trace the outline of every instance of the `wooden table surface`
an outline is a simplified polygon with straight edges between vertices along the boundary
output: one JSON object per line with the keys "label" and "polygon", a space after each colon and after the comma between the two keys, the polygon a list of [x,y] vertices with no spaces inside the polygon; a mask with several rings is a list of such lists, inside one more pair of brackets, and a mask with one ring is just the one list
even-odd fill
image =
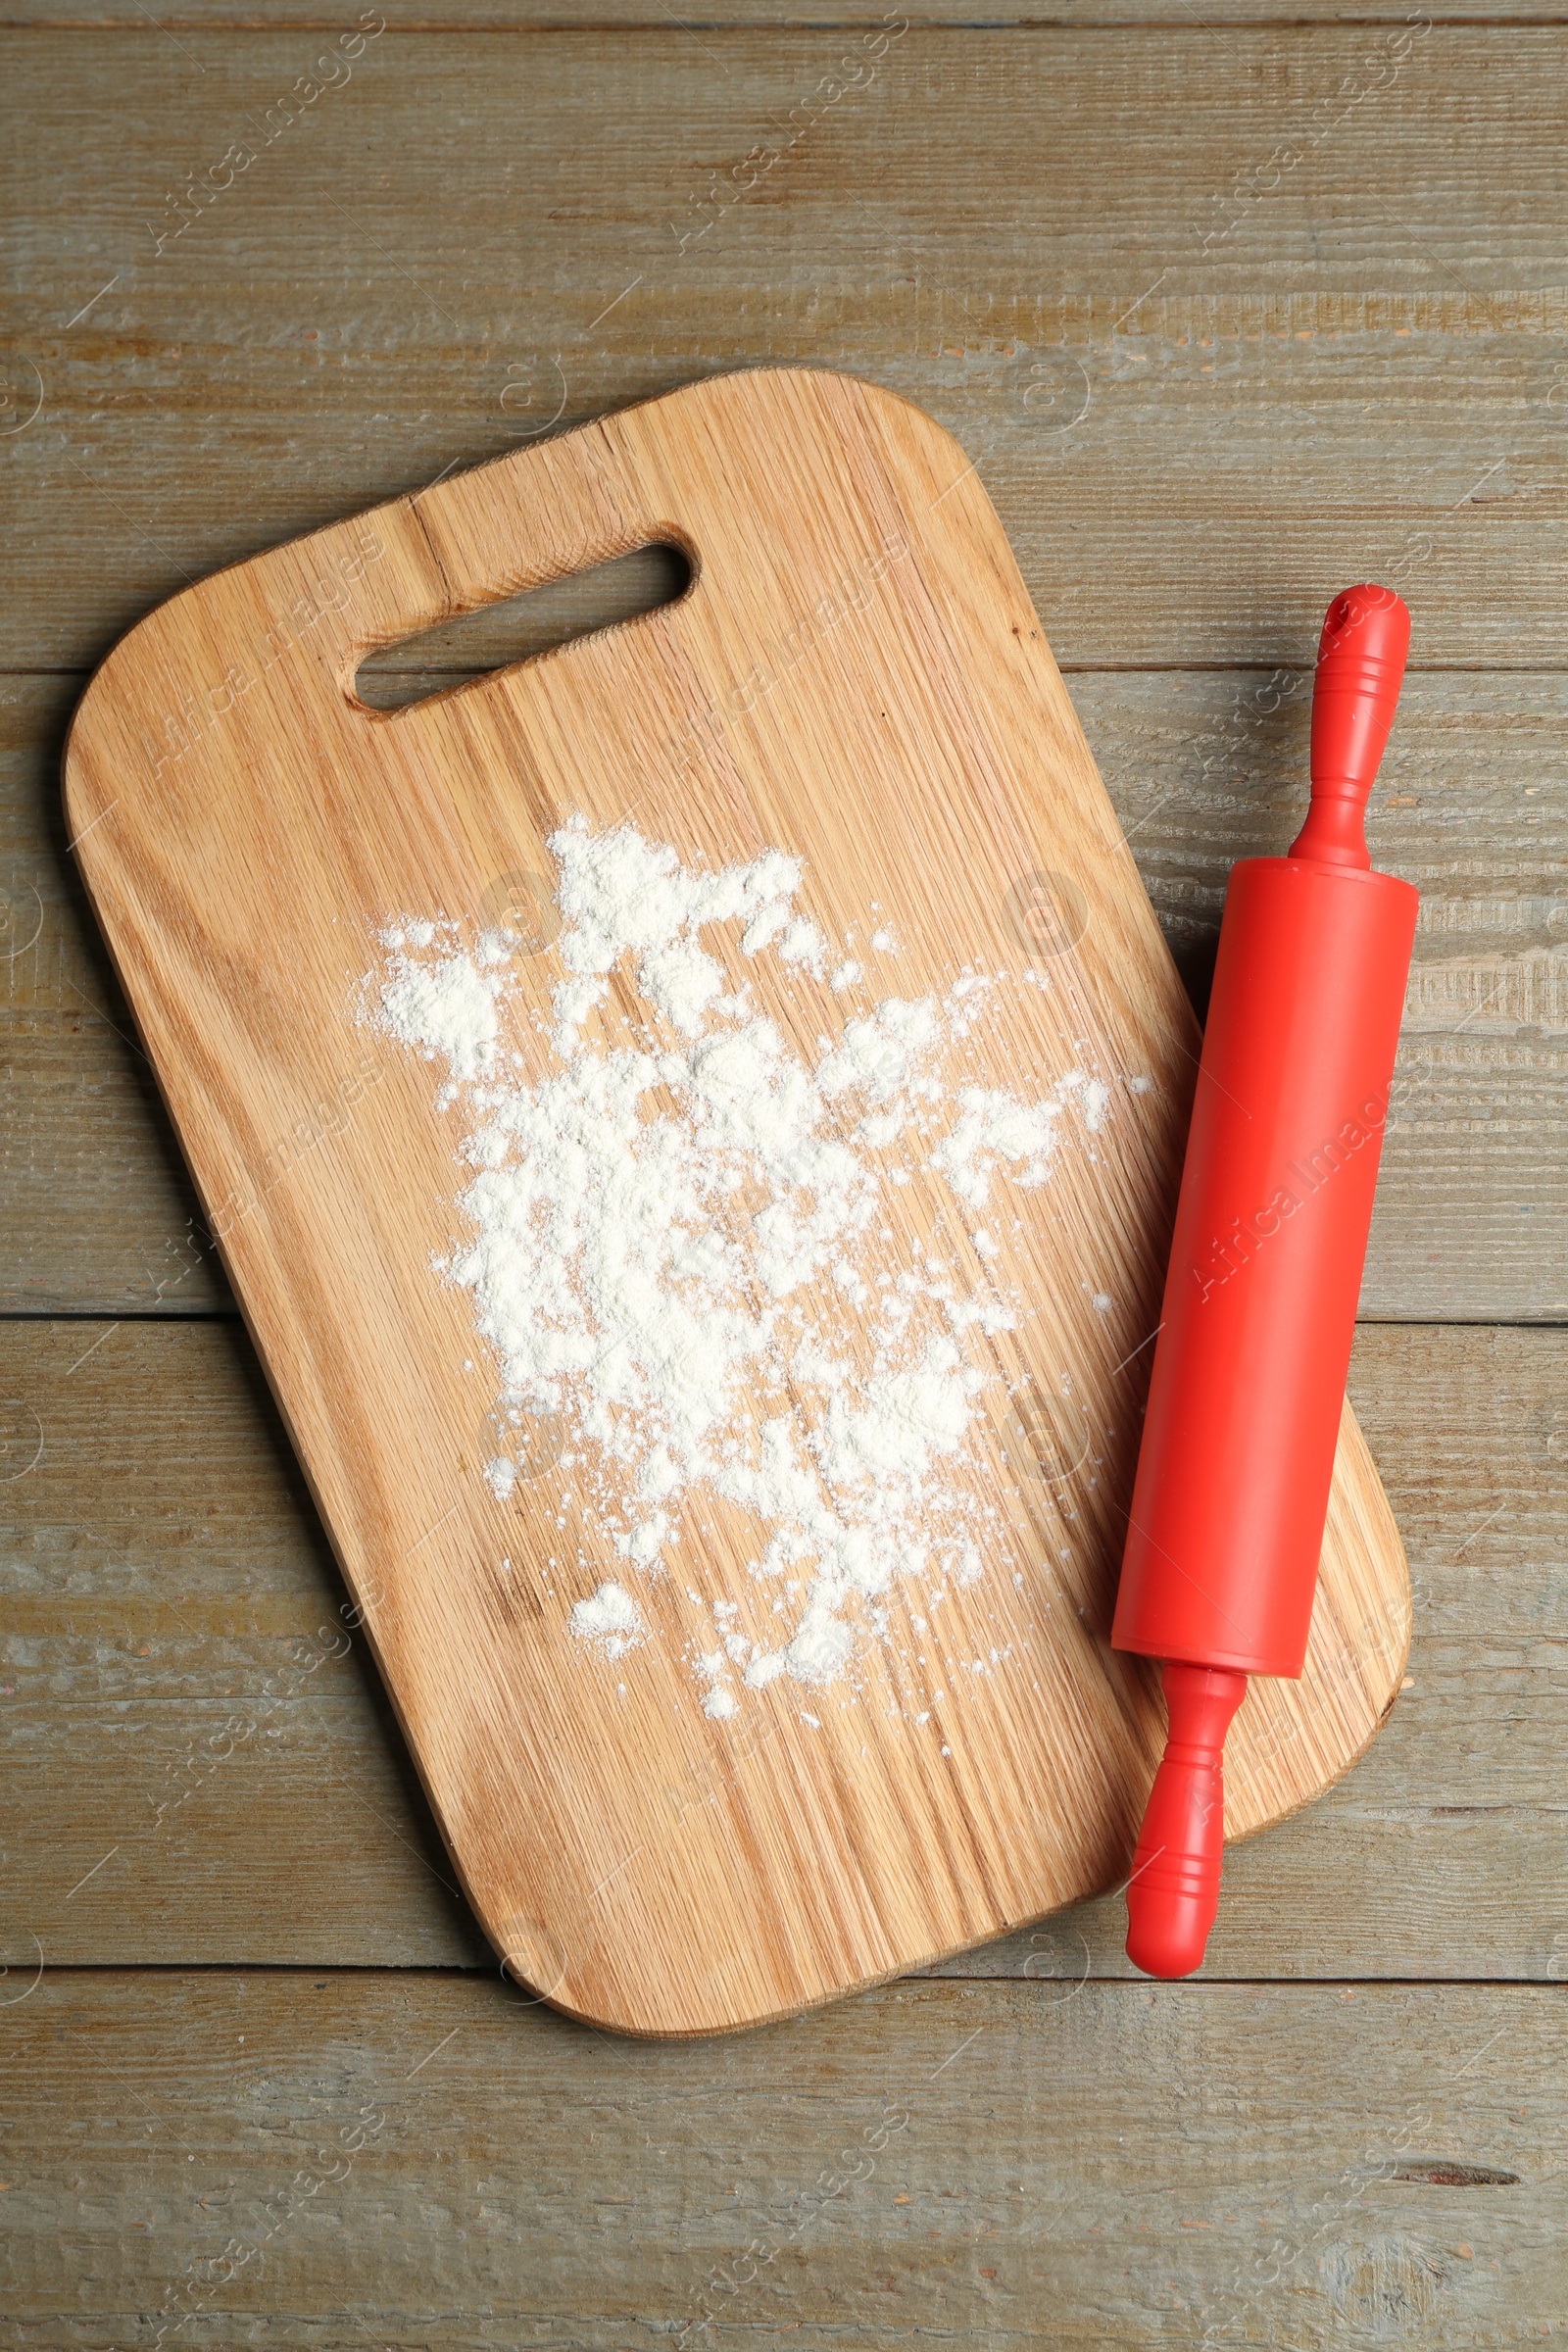
{"label": "wooden table surface", "polygon": [[[813,24],[739,0],[686,23],[666,0],[422,0],[402,19],[283,0],[12,0],[3,30],[8,303],[0,457],[9,502],[0,653],[4,1034],[0,1686],[0,2341],[34,2347],[867,2345],[1507,2345],[1568,2327],[1564,1692],[1568,1692],[1565,774],[1568,427],[1568,34],[1551,0],[1470,0],[1446,17],[1369,0],[1135,0],[964,16],[962,0],[835,1]],[[187,578],[539,433],[715,369],[773,359],[851,368],[919,400],[972,454],[1007,527],[1168,938],[1200,995],[1229,861],[1289,840],[1300,790],[1315,626],[1333,590],[1366,576],[1398,586],[1414,612],[1413,669],[1369,823],[1376,860],[1419,883],[1424,903],[1350,1388],[1409,1547],[1417,1609],[1409,1684],[1370,1756],[1322,1802],[1236,1854],[1202,1976],[1165,1988],[1131,1976],[1114,1900],[804,2021],[719,2044],[626,2044],[564,2023],[500,1977],[456,1891],[241,1329],[67,858],[57,774],[63,727],[90,668],[130,621]],[[376,692],[406,696],[658,595],[658,565],[634,559],[608,585],[558,589],[386,660]]]}

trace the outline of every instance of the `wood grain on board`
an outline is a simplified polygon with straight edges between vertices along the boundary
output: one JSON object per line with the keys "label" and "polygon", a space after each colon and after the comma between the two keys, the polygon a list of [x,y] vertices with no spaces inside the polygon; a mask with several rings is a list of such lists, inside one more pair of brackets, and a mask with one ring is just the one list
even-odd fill
{"label": "wood grain on board", "polygon": [[[147,617],[101,668],[74,721],[64,770],[74,850],[207,1210],[464,1883],[492,1941],[564,2007],[630,2030],[699,2032],[772,2016],[991,1936],[1118,1877],[1161,1735],[1153,1675],[1104,1647],[1137,1434],[1134,1366],[1153,1330],[1199,1033],[993,510],[963,453],[920,411],[840,374],[772,370],[708,381],[222,573]],[[492,910],[499,878],[550,872],[546,840],[569,815],[604,829],[630,814],[688,862],[718,866],[780,846],[804,859],[803,908],[830,941],[890,927],[904,993],[942,997],[960,972],[1049,959],[1045,985],[1000,990],[963,1061],[970,1083],[1077,1068],[1143,1083],[1086,1152],[1057,1152],[1050,1185],[1019,1196],[992,1269],[1032,1310],[984,1348],[996,1391],[1054,1424],[1069,1374],[1075,1409],[1047,1490],[1013,1485],[990,1440],[953,1468],[987,1575],[941,1619],[868,1653],[857,1704],[808,1714],[780,1677],[730,1727],[701,1715],[678,1656],[711,1641],[708,1607],[745,1590],[756,1523],[716,1500],[677,1523],[692,1605],[669,1579],[642,1601],[657,1637],[609,1675],[569,1640],[566,1615],[615,1558],[586,1526],[575,1578],[550,1576],[576,1481],[554,1469],[503,1505],[478,1473],[494,1444],[463,1374],[469,1311],[428,1269],[452,1244],[450,1148],[432,1111],[438,1076],[353,1018],[389,909]],[[1306,1672],[1299,1685],[1256,1684],[1228,1752],[1228,1819],[1240,1834],[1314,1794],[1365,1747],[1397,1688],[1409,1633],[1404,1558],[1364,1445],[1347,1408]],[[388,716],[352,694],[363,652],[490,599],[656,539],[691,553],[690,592],[651,615]],[[827,983],[744,961],[735,930],[712,950],[802,1051],[844,1024]],[[914,1167],[871,1254],[890,1279],[949,1242],[934,1178]],[[547,1014],[562,961],[548,943],[519,965],[517,989]],[[1025,914],[1038,885],[1064,910],[1044,951]],[[871,1340],[840,1298],[824,1315],[865,1366]]]}
{"label": "wood grain on board", "polygon": [[0,2018],[6,2095],[7,2303],[18,2342],[63,2342],[99,2352],[140,2341],[329,2343],[356,2352],[413,2343],[436,2352],[603,2352],[680,2340],[903,2347],[930,2340],[1082,2352],[1163,2343],[1513,2345],[1552,2334],[1568,2300],[1568,2243],[1561,2227],[1561,2100],[1568,2024],[1560,1987],[904,1984],[740,2039],[690,2047],[610,2041],[544,2011],[499,1980],[170,1973],[53,1974]]}
{"label": "wood grain on board", "polygon": [[[19,244],[8,416],[37,412],[2,444],[14,511],[0,616],[0,666],[81,667],[180,581],[532,436],[722,368],[774,361],[843,367],[920,402],[978,459],[1059,661],[1106,665],[1297,660],[1344,581],[1387,576],[1413,608],[1416,664],[1556,663],[1568,635],[1561,527],[1567,199],[1555,160],[1567,32],[1559,25],[967,30],[914,25],[836,101],[817,87],[844,46],[838,31],[738,32],[708,42],[679,26],[456,39],[388,30],[355,64],[352,78],[268,133],[269,110],[309,71],[319,41],[249,29],[176,46],[140,18],[132,29],[7,35],[17,210],[35,225]],[[179,209],[186,172],[208,190]]]}
{"label": "wood grain on board", "polygon": [[[346,1597],[246,1339],[233,1323],[30,1322],[0,1325],[7,1637],[0,1658],[0,1800],[6,1891],[0,1958],[21,1966],[36,1935],[54,1964],[485,1965],[487,1952],[459,1892],[362,1637],[345,1626]],[[1559,1662],[1568,1637],[1567,1335],[1547,1330],[1365,1327],[1358,1336],[1349,1386],[1410,1555],[1416,1613],[1408,1683],[1371,1752],[1320,1802],[1232,1851],[1204,1973],[1224,1977],[1544,1977],[1568,1965],[1568,1868]],[[1125,1975],[1123,1903],[1111,1896],[948,1965],[970,1974]]]}
{"label": "wood grain on board", "polygon": [[[1568,675],[1521,671],[1409,677],[1368,819],[1376,862],[1418,883],[1423,898],[1397,1076],[1395,1122],[1386,1144],[1360,1312],[1380,1319],[1544,1319],[1568,1312],[1568,782],[1560,750],[1568,724]],[[0,911],[7,952],[0,963],[0,1028],[6,1048],[7,1118],[0,1139],[0,1306],[37,1310],[201,1313],[228,1299],[146,1062],[70,862],[58,791],[59,746],[84,678],[0,679]],[[1305,767],[1310,667],[1226,673],[1074,674],[1068,688],[1177,966],[1201,1000],[1229,865],[1236,856],[1277,853],[1291,838]],[[516,660],[567,628],[634,610],[661,579],[650,569],[623,604],[541,590],[475,649],[485,661]],[[377,665],[387,692],[443,691],[468,672],[402,670]]]}

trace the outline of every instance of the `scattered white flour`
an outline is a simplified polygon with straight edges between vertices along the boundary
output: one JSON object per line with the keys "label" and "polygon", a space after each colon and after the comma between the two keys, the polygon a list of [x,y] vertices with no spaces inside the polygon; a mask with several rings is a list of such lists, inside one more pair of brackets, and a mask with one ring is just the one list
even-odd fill
{"label": "scattered white flour", "polygon": [[[383,989],[382,1002],[389,1029],[405,1043],[414,1046],[428,1059],[444,1056],[457,1080],[471,1080],[488,1065],[495,1048],[497,1029],[496,1000],[502,986],[499,974],[480,971],[467,955],[460,951],[439,956],[432,964],[416,964],[405,952],[394,954],[392,975]],[[382,934],[383,944],[397,951],[406,943],[427,944],[433,928],[428,923],[389,929]]]}
{"label": "scattered white flour", "polygon": [[[1012,1329],[1023,1307],[998,1276],[998,1238],[973,1218],[1004,1187],[1045,1184],[1065,1135],[1099,1133],[1112,1099],[1105,1083],[1075,1067],[1028,1098],[958,1082],[954,1050],[985,1014],[997,983],[970,972],[942,998],[886,999],[849,1013],[808,1052],[758,1010],[733,953],[823,978],[829,966],[823,935],[796,906],[801,861],[776,851],[723,870],[690,869],[629,826],[594,834],[575,821],[552,837],[561,923],[552,1023],[534,1015],[535,942],[405,917],[380,933],[387,960],[366,983],[369,1015],[410,1050],[448,1066],[436,1104],[460,1116],[458,1244],[436,1272],[466,1291],[499,1371],[499,1446],[483,1472],[501,1501],[538,1460],[541,1423],[561,1438],[549,1456],[600,1555],[578,1557],[586,1582],[611,1548],[633,1575],[662,1576],[718,1503],[752,1531],[747,1595],[699,1611],[688,1656],[706,1714],[721,1721],[782,1675],[808,1687],[840,1678],[861,1643],[887,1632],[883,1599],[895,1579],[920,1575],[933,1597],[981,1574],[972,1458],[982,1390],[1003,1385],[987,1337]],[[604,1581],[570,1609],[570,1632],[613,1662],[648,1635],[639,1603],[619,1582]],[[923,1170],[950,1199],[939,1240],[897,1235],[896,1191]],[[863,977],[850,960],[832,969],[829,992],[840,996]],[[728,969],[703,935],[730,925]]]}
{"label": "scattered white flour", "polygon": [[581,1639],[595,1641],[607,1658],[612,1661],[622,1656],[642,1639],[645,1631],[639,1611],[630,1594],[615,1582],[604,1581],[592,1596],[575,1602],[570,1614],[571,1632]]}

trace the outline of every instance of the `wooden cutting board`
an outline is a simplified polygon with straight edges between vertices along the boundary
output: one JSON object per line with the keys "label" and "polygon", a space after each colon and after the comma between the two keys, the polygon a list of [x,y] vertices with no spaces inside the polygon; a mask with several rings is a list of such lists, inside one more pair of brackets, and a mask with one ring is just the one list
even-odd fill
{"label": "wooden cutting board", "polygon": [[[918,409],[846,375],[783,369],[721,376],[581,428],[242,564],[173,598],[116,648],[83,698],[65,756],[72,842],[232,1280],[315,1494],[469,1900],[514,1972],[567,2012],[632,2033],[696,2034],[764,2021],[987,1939],[1114,1882],[1125,1871],[1161,1736],[1154,1675],[1106,1643],[1199,1034],[996,514],[961,449]],[[804,860],[800,905],[831,941],[852,935],[876,970],[851,990],[741,949],[732,924],[707,944],[807,1054],[886,993],[942,996],[965,968],[1008,976],[965,1048],[969,1081],[1035,1099],[1074,1068],[1104,1081],[1110,1105],[1096,1133],[1079,1121],[1037,1186],[1007,1185],[999,1272],[1028,1310],[978,1349],[986,1380],[969,1457],[981,1572],[930,1613],[923,1579],[898,1579],[849,1679],[819,1692],[782,1674],[723,1720],[703,1711],[688,1659],[757,1539],[726,1510],[687,1511],[672,1575],[635,1579],[585,1516],[566,1454],[498,1497],[481,1471],[494,1446],[495,1376],[466,1294],[431,1270],[463,1232],[442,1073],[360,1017],[389,916],[438,911],[469,938],[508,906],[534,910],[519,988],[542,1011],[561,973],[548,837],[572,818],[599,832],[627,820],[695,869],[784,851]],[[1231,1835],[1251,1833],[1320,1791],[1363,1750],[1392,1703],[1406,1658],[1410,1597],[1400,1545],[1362,1438],[1346,1408],[1307,1671],[1298,1686],[1254,1683],[1228,1746]],[[388,715],[360,704],[353,682],[365,652],[652,541],[686,551],[694,584],[659,611]],[[634,1582],[650,1637],[613,1662],[570,1632],[570,1612],[605,1577]],[[964,1223],[918,1163],[878,1238],[889,1271]],[[836,1338],[853,1356],[867,1344],[848,1302]],[[897,940],[896,961],[865,946],[872,923]]]}

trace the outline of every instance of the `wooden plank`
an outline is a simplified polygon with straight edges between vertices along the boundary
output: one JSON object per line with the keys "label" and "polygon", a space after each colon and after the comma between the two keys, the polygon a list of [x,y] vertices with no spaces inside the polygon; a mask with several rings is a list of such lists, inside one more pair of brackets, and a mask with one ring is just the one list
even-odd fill
{"label": "wooden plank", "polygon": [[[1547,671],[1411,675],[1368,820],[1376,860],[1419,883],[1424,904],[1361,1308],[1371,1317],[1548,1318],[1566,1313],[1564,1132],[1568,1116],[1568,906],[1561,884],[1568,816],[1559,747],[1568,712],[1568,679]],[[0,679],[0,868],[9,953],[0,963],[9,1114],[0,1142],[0,1304],[36,1310],[203,1312],[227,1298],[165,1117],[64,849],[57,750],[80,678]],[[1069,687],[1168,943],[1201,1003],[1228,865],[1237,855],[1278,852],[1293,834],[1305,763],[1310,648],[1299,665],[1275,671],[1072,675]],[[470,658],[511,659],[589,616],[577,598],[543,599],[536,613],[523,599]],[[384,691],[439,690],[466,672],[400,672],[385,662]],[[657,586],[651,574],[624,582],[631,602]]]}
{"label": "wooden plank", "polygon": [[[1387,575],[1413,604],[1423,662],[1554,662],[1568,631],[1568,575],[1557,562],[1565,191],[1553,160],[1565,33],[1558,25],[1409,26],[958,30],[911,24],[852,89],[836,59],[874,34],[755,30],[724,34],[723,58],[681,25],[461,39],[390,32],[370,42],[339,87],[278,113],[312,60],[299,32],[232,32],[192,62],[151,27],[7,36],[22,253],[14,415],[41,404],[6,450],[18,513],[0,626],[0,666],[80,666],[182,579],[535,434],[721,368],[781,359],[856,369],[929,407],[981,465],[1059,659],[1077,665],[1294,659],[1338,585]],[[209,198],[177,211],[172,158],[189,159]]]}
{"label": "wooden plank", "polygon": [[[720,8],[709,1],[692,31],[710,43],[736,31],[806,29],[830,43],[837,31],[894,26],[899,21],[978,34],[1024,26],[1077,29],[1125,25],[1191,25],[1179,0],[1096,0],[1092,15],[1069,0],[907,0],[895,11],[878,0],[724,0]],[[668,24],[651,0],[593,0],[579,9],[563,0],[466,0],[445,11],[426,1],[397,14],[387,28],[395,35],[558,31],[577,33],[663,30]],[[216,41],[240,29],[337,34],[357,21],[332,12],[319,0],[247,0],[242,17],[221,0],[173,0],[158,15],[158,27],[204,32],[207,44],[191,49],[205,64]],[[1423,21],[1401,0],[1214,0],[1202,20],[1208,27],[1242,28],[1271,22],[1403,25]],[[134,0],[5,0],[0,28],[41,27],[57,33],[138,28]],[[1551,0],[1468,0],[1465,5],[1422,12],[1433,23],[1556,22]]]}
{"label": "wooden plank", "polygon": [[[230,1324],[0,1326],[7,1609],[0,1677],[5,1790],[0,1810],[12,1959],[40,1939],[52,1962],[482,1964],[485,1950],[461,1903],[363,1649],[242,1335]],[[1362,1327],[1350,1386],[1409,1551],[1416,1607],[1409,1684],[1373,1750],[1325,1800],[1227,1857],[1226,1894],[1205,1966],[1210,1976],[1544,1978],[1568,1972],[1568,1869],[1559,1667],[1568,1629],[1564,1592],[1568,1335],[1552,1331]],[[956,1964],[974,1974],[1124,1974],[1121,1904],[1111,1899]]]}
{"label": "wooden plank", "polygon": [[3,1041],[6,1116],[0,1131],[0,1306],[11,1311],[82,1307],[176,1313],[232,1305],[151,1072],[68,852],[58,762],[66,724],[85,681],[81,677],[0,678],[0,1037]]}
{"label": "wooden plank", "polygon": [[[1408,1685],[1371,1752],[1324,1802],[1226,1856],[1224,1894],[1205,1968],[1223,1976],[1568,1977],[1568,1859],[1562,1850],[1561,1814],[1568,1791],[1561,1738],[1560,1645],[1568,1632],[1561,1562],[1567,1549],[1568,1335],[1524,1330],[1361,1328],[1349,1387],[1409,1550],[1415,1614]],[[1126,1974],[1124,1906],[1113,1897],[1063,1914],[1036,1931],[947,1965],[953,1974],[1000,1968],[1066,1983],[1083,1974]]]}
{"label": "wooden plank", "polygon": [[[1560,1317],[1568,1304],[1568,1189],[1562,1162],[1568,1071],[1568,906],[1561,883],[1568,807],[1558,748],[1562,690],[1552,674],[1411,676],[1403,695],[1367,821],[1374,861],[1419,885],[1422,905],[1360,1311],[1369,1317]],[[1296,830],[1306,764],[1312,666],[1298,661],[1248,677],[1074,677],[1069,685],[1163,929],[1197,1001],[1203,1003],[1229,865],[1239,856],[1283,854]]]}
{"label": "wooden plank", "polygon": [[0,2018],[7,2089],[5,2278],[15,2340],[90,2348],[185,2341],[600,2352],[678,2340],[896,2346],[927,2341],[1090,2352],[1090,2347],[1390,2341],[1416,2347],[1511,2345],[1558,2329],[1568,2289],[1568,2244],[1561,2228],[1561,2096],[1568,2020],[1556,1988],[1086,1985],[1069,2001],[1049,1985],[906,1984],[738,2039],[679,2046],[614,2043],[541,2011],[497,1979],[139,1975],[51,1975]]}

